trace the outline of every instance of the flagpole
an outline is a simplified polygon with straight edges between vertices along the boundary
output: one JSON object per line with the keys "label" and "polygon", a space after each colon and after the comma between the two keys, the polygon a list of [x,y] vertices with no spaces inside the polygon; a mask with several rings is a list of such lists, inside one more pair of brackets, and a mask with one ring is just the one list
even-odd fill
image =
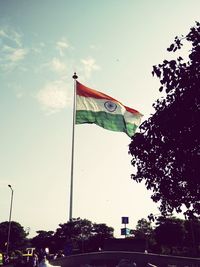
{"label": "flagpole", "polygon": [[78,77],[76,74],[76,72],[73,73],[75,74],[71,77],[74,79],[74,94],[73,111],[73,119],[72,136],[72,145],[71,162],[71,177],[70,194],[70,203],[69,218],[70,222],[72,220],[72,216],[73,202],[73,177],[74,161],[74,139],[75,131],[76,115],[76,81]]}

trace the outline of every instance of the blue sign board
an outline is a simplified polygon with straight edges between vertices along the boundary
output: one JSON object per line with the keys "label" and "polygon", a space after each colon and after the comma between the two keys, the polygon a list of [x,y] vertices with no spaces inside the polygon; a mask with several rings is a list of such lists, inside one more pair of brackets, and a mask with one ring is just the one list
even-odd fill
{"label": "blue sign board", "polygon": [[121,235],[125,235],[126,236],[130,234],[130,229],[128,228],[121,228]]}
{"label": "blue sign board", "polygon": [[128,224],[129,222],[129,217],[122,217],[122,224]]}

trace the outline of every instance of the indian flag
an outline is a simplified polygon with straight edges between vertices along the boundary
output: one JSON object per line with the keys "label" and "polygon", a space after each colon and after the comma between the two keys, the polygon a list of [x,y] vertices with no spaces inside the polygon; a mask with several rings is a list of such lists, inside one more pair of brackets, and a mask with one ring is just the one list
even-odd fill
{"label": "indian flag", "polygon": [[133,136],[135,132],[137,127],[140,125],[141,121],[142,114],[135,110],[124,105],[115,99],[105,94],[95,90],[89,88],[76,81],[76,124],[93,123],[98,125],[104,128],[109,130],[121,132],[125,132],[129,137]]}

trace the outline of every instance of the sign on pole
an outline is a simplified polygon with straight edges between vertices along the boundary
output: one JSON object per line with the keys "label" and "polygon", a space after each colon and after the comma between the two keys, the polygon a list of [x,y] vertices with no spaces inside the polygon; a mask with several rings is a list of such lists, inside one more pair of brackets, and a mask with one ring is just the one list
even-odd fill
{"label": "sign on pole", "polygon": [[129,222],[129,217],[122,217],[122,224],[128,224]]}

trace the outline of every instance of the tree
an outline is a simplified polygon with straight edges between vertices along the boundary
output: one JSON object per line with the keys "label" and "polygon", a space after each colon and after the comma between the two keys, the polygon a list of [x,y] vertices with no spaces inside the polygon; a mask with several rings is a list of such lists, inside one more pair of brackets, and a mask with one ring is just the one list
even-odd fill
{"label": "tree", "polygon": [[93,223],[87,219],[83,219],[77,218],[78,219],[73,219],[70,221],[64,224],[59,224],[59,228],[57,228],[54,237],[54,239],[59,249],[63,249],[66,245],[68,242],[72,242],[74,248],[79,250],[80,251],[90,250],[95,247],[99,247],[103,239],[113,236],[113,228],[111,227],[106,226],[106,224],[99,224]]}
{"label": "tree", "polygon": [[[27,235],[24,229],[18,222],[12,221],[11,222],[10,235],[9,250],[12,251],[18,249],[24,248],[25,244],[26,246],[27,241],[26,237]],[[0,223],[0,250],[5,251],[6,249],[7,240],[8,236],[8,232],[9,222],[7,221]]]}
{"label": "tree", "polygon": [[[61,243],[66,242],[65,241],[66,239],[79,240],[84,239],[88,239],[91,234],[92,230],[92,222],[86,219],[83,220],[79,218],[75,219],[71,219],[73,220],[66,222],[68,223],[60,224],[59,223],[59,228],[56,229],[55,237],[61,241]],[[63,242],[62,241],[63,239]]]}
{"label": "tree", "polygon": [[200,221],[196,219],[192,219],[194,220],[185,220],[184,224],[185,232],[184,246],[189,249],[187,253],[186,256],[195,256],[200,255]]}
{"label": "tree", "polygon": [[172,217],[167,218],[160,216],[157,220],[156,227],[154,230],[155,238],[158,244],[162,247],[168,248],[170,253],[172,254],[173,252],[173,248],[181,247],[182,250],[184,240],[185,238],[185,233],[184,222],[183,220]]}
{"label": "tree", "polygon": [[163,63],[153,67],[153,74],[159,78],[162,85],[159,90],[165,92],[166,96],[156,101],[153,105],[155,109],[155,113],[140,126],[140,132],[133,137],[129,147],[129,151],[133,157],[132,161],[132,165],[137,167],[137,173],[132,175],[132,179],[138,182],[145,181],[146,188],[152,191],[152,200],[160,203],[160,210],[164,216],[173,212],[173,211],[180,212],[185,209],[185,215],[189,218],[200,215],[200,137],[199,133],[200,125],[200,45],[200,23],[196,24],[185,37],[180,38],[176,37],[174,42],[168,49],[169,52],[175,52],[182,48],[184,42],[188,42],[192,45],[189,54],[189,60],[185,61],[180,55],[176,60],[164,60]]}
{"label": "tree", "polygon": [[54,250],[55,248],[54,244],[53,239],[54,232],[52,231],[46,231],[40,230],[35,232],[38,234],[36,236],[32,238],[31,242],[33,246],[37,248],[38,250],[43,249],[47,247],[51,250],[50,251]]}
{"label": "tree", "polygon": [[94,223],[93,225],[92,234],[89,239],[89,244],[90,250],[94,251],[98,251],[98,249],[103,247],[105,239],[113,238],[113,234],[114,230],[112,227],[109,227],[105,224],[100,224]]}
{"label": "tree", "polygon": [[93,229],[92,231],[94,236],[98,236],[102,238],[103,239],[110,238],[114,237],[113,236],[114,229],[112,227],[108,227],[106,224],[102,223],[101,224],[93,223]]}
{"label": "tree", "polygon": [[134,233],[135,238],[142,239],[146,239],[146,237],[151,235],[153,230],[151,226],[151,222],[147,221],[147,220],[143,218],[139,220],[138,221],[136,227],[135,231],[134,229],[133,231],[133,235]]}
{"label": "tree", "polygon": [[134,229],[133,232],[134,238],[138,240],[144,240],[145,244],[146,251],[147,249],[148,251],[150,247],[151,249],[155,242],[154,237],[153,229],[151,225],[151,222],[143,218],[139,220],[138,221],[136,227],[135,231]]}

